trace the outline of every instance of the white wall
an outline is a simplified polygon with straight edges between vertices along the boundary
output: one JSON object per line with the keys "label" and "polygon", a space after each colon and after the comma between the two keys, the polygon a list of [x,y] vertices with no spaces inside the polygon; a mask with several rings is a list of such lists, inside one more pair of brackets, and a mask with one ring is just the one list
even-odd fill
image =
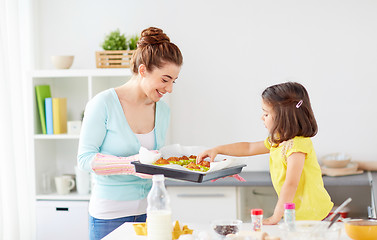
{"label": "white wall", "polygon": [[[53,68],[48,57],[55,54],[74,54],[76,58],[72,68],[95,68],[94,54],[106,34],[117,28],[128,34],[134,34],[149,26],[161,27],[182,50],[185,63],[170,100],[172,111],[172,142],[187,145],[198,145],[213,146],[230,142],[262,140],[268,135],[260,119],[261,111],[260,94],[269,85],[286,81],[297,81],[305,85],[311,97],[312,104],[319,126],[319,134],[313,138],[318,156],[334,152],[346,152],[356,160],[377,161],[376,151],[377,115],[375,92],[377,85],[377,2],[372,0],[321,0],[317,1],[287,0],[254,1],[246,0],[223,1],[183,0],[140,0],[136,1],[122,0],[99,1],[79,0],[37,0],[36,17],[36,68],[44,69]],[[268,156],[260,156],[248,165],[247,170],[268,170]]]}

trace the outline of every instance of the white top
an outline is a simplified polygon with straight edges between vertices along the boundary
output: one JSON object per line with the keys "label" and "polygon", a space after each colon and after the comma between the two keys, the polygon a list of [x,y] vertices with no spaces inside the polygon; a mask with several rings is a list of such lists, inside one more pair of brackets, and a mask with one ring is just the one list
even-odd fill
{"label": "white top", "polygon": [[[147,206],[147,200],[146,198],[138,200],[128,201],[119,201],[96,198],[96,194],[92,194],[91,197],[89,207],[89,213],[92,217],[100,219],[112,219],[130,216],[145,214]],[[149,150],[153,150],[155,143],[155,130],[153,129],[152,131],[146,134],[135,134],[139,141],[141,146],[145,147]]]}
{"label": "white top", "polygon": [[151,132],[144,134],[135,134],[139,141],[141,146],[142,146],[149,150],[153,150],[155,145],[155,131],[154,128]]}

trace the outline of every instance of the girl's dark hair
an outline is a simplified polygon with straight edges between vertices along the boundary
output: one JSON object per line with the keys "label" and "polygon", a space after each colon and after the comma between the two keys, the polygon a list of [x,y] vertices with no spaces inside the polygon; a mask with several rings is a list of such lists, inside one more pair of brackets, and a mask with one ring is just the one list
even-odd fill
{"label": "girl's dark hair", "polygon": [[131,70],[137,75],[140,64],[144,64],[147,70],[151,71],[155,68],[160,68],[167,62],[176,64],[177,66],[181,66],[183,62],[183,58],[180,49],[173,43],[171,43],[169,38],[161,29],[153,27],[149,27],[141,32],[140,38],[137,44],[137,48],[131,59]]}
{"label": "girl's dark hair", "polygon": [[288,82],[275,85],[269,87],[263,91],[262,96],[263,101],[271,106],[274,112],[274,125],[271,132],[271,142],[279,144],[284,141],[294,138],[295,136],[312,137],[316,135],[318,131],[318,127],[310,102],[309,96],[304,86],[295,82]]}

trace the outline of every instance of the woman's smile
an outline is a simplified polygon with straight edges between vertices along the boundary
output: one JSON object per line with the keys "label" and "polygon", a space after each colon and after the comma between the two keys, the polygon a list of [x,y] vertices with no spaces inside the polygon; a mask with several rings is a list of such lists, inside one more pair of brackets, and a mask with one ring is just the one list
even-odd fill
{"label": "woman's smile", "polygon": [[162,98],[166,92],[165,93],[161,92],[158,90],[156,90],[160,98]]}

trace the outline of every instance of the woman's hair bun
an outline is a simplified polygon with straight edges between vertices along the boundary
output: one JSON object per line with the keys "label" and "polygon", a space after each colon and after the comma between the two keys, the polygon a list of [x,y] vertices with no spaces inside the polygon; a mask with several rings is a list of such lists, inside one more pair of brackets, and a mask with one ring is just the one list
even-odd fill
{"label": "woman's hair bun", "polygon": [[170,41],[169,37],[160,29],[155,27],[150,27],[146,29],[145,29],[141,32],[141,36],[139,40],[137,45],[139,48],[142,47],[149,45],[152,45],[164,43],[164,42],[169,43]]}
{"label": "woman's hair bun", "polygon": [[169,37],[161,29],[154,27],[149,27],[141,32],[139,41],[138,41],[136,50],[133,54],[130,62],[130,66],[134,74],[139,74],[139,66],[142,64],[146,66],[147,71],[151,71],[155,68],[161,68],[166,63],[172,63],[178,66],[182,66],[183,58],[180,49],[176,45],[170,41]]}

